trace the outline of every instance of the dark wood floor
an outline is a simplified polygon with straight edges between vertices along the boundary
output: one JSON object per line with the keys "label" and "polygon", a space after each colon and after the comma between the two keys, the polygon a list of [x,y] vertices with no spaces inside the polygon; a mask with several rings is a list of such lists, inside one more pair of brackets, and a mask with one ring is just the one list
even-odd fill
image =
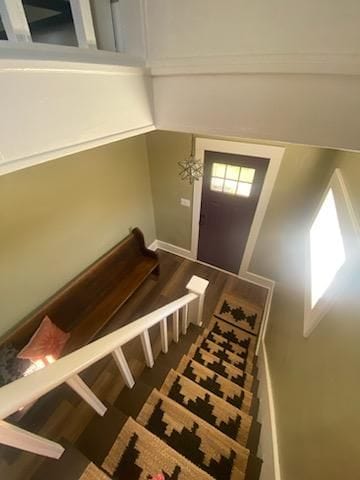
{"label": "dark wood floor", "polygon": [[[161,251],[159,252],[161,269],[159,278],[153,277],[149,278],[124,306],[101,334],[101,336],[113,331],[187,293],[186,285],[193,274],[210,280],[204,307],[204,321],[209,319],[223,291],[242,297],[255,304],[264,307],[267,290],[212,268]],[[21,422],[22,427],[51,439],[74,444],[82,438],[85,430],[96,415],[88,405],[82,401],[66,386],[62,386],[39,400]],[[83,377],[102,401],[111,407],[118,402],[119,395],[124,386],[116,366],[110,356],[87,370]],[[1,446],[0,451],[0,477],[9,480],[24,480],[31,479],[42,461],[41,457]],[[135,378],[139,378],[144,368],[143,356],[139,340],[135,340],[123,348]],[[155,356],[160,353],[159,327],[154,327],[150,333]]]}

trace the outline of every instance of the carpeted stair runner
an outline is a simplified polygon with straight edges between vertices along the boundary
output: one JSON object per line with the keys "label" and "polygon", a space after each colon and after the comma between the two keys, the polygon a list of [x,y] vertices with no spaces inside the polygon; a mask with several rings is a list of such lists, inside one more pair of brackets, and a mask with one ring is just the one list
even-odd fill
{"label": "carpeted stair runner", "polygon": [[109,476],[107,475],[98,468],[92,463],[90,463],[82,475],[79,480],[110,480]]}
{"label": "carpeted stair runner", "polygon": [[[227,351],[235,354],[249,361],[247,358],[248,356],[248,352],[247,348],[241,346],[237,343],[232,342],[217,334],[213,330],[207,329],[203,331],[202,337],[207,339],[218,345],[218,346],[223,348]],[[251,358],[250,354],[249,356],[250,360]]]}
{"label": "carpeted stair runner", "polygon": [[208,327],[212,332],[219,335],[223,337],[227,340],[247,349],[247,356],[253,356],[255,351],[257,339],[256,336],[242,330],[225,321],[220,320],[213,316]]}
{"label": "carpeted stair runner", "polygon": [[[137,386],[142,388],[142,400],[135,394],[136,409],[122,409],[124,422],[127,415],[131,415],[122,426],[119,434],[115,426],[109,444],[113,447],[103,449],[104,453],[98,463],[100,470],[91,463],[79,478],[83,480],[105,480],[109,477],[116,480],[152,480],[160,474],[164,480],[259,480],[262,461],[255,456],[260,432],[260,424],[249,414],[256,411],[255,385],[257,381],[255,349],[261,320],[261,309],[243,300],[223,294],[208,325],[202,332],[198,330],[193,337],[195,341],[184,356],[190,342],[185,342],[186,348],[180,349],[180,342],[175,346],[172,368],[166,365],[166,355],[159,362],[154,384],[147,383],[146,374]],[[124,405],[132,406],[131,394],[134,390],[129,390]]]}
{"label": "carpeted stair runner", "polygon": [[214,316],[215,316],[232,324],[235,326],[255,335],[258,335],[260,329],[262,313],[262,309],[259,307],[241,298],[233,297],[227,293],[223,293],[214,311]]}
{"label": "carpeted stair runner", "polygon": [[248,441],[249,433],[252,423],[252,417],[240,410],[183,376],[171,369],[161,389],[161,393],[172,399],[191,412],[204,420],[230,438],[240,443],[241,445],[246,446]]}
{"label": "carpeted stair runner", "polygon": [[246,469],[249,453],[247,449],[217,430],[208,423],[165,396],[156,390],[154,390],[138,416],[137,421],[175,450],[213,477],[220,480],[243,479]]}
{"label": "carpeted stair runner", "polygon": [[245,371],[252,375],[254,367],[250,359],[246,359],[236,354],[229,351],[207,338],[202,335],[199,336],[194,345],[197,347],[202,349],[228,363],[235,367]]}
{"label": "carpeted stair runner", "polygon": [[215,372],[195,361],[190,357],[184,355],[176,370],[183,375],[231,404],[249,414],[253,395],[248,391]]}
{"label": "carpeted stair runner", "polygon": [[161,440],[138,423],[129,418],[121,431],[110,452],[103,463],[102,468],[109,473],[112,478],[118,480],[146,480],[162,473],[167,480],[210,480],[212,477],[189,461],[184,457],[168,446]]}

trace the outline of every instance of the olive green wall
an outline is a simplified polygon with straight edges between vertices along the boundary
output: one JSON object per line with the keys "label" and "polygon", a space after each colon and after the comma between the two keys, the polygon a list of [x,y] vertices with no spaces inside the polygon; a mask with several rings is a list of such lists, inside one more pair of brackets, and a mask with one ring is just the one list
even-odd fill
{"label": "olive green wall", "polygon": [[145,136],[141,136],[93,149],[0,177],[0,334],[5,332],[74,276],[128,234],[129,228],[139,226],[143,231],[148,244],[155,240],[155,229]]}
{"label": "olive green wall", "polygon": [[183,181],[179,176],[179,165],[176,163],[190,155],[191,149],[191,135],[187,134],[170,132],[157,131],[147,134],[147,142],[155,216],[157,239],[173,244],[186,249],[190,249],[191,243],[191,228],[192,208],[188,208],[180,205],[180,199],[185,198],[190,199],[192,205],[192,195],[193,189],[187,181]]}
{"label": "olive green wall", "polygon": [[360,394],[358,366],[360,362],[360,324],[359,320],[360,300],[358,291],[360,267],[358,259],[350,259],[351,269],[348,274],[346,291],[340,294],[331,310],[322,320],[308,339],[303,338],[305,267],[305,237],[320,198],[335,167],[340,167],[358,217],[360,216],[360,154],[324,150],[319,156],[302,156],[301,147],[298,151],[298,162],[284,163],[259,238],[251,266],[252,271],[276,280],[276,284],[266,340],[266,345],[272,379],[278,431],[280,459],[283,480],[336,480],[342,478],[358,478],[360,469],[359,416]]}

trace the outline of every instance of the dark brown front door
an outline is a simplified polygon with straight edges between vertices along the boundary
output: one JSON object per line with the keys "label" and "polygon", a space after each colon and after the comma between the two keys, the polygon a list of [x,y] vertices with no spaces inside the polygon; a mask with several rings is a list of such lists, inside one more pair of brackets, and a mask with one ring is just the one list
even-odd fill
{"label": "dark brown front door", "polygon": [[198,259],[205,262],[231,272],[238,273],[244,252],[269,163],[269,159],[206,151],[205,155],[199,231]]}

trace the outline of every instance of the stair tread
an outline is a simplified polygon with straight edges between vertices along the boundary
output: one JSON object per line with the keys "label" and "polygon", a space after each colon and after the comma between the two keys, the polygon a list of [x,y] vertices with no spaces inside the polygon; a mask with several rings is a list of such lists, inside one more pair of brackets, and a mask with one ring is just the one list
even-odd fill
{"label": "stair tread", "polygon": [[214,315],[223,320],[227,321],[235,326],[251,333],[254,335],[258,335],[261,325],[263,313],[263,308],[255,304],[250,302],[246,299],[239,296],[234,296],[226,292],[223,292],[214,310]]}
{"label": "stair tread", "polygon": [[210,369],[232,382],[248,390],[251,390],[254,380],[253,376],[245,372],[222,360],[203,349],[199,348],[194,344],[190,349],[187,355],[192,358],[199,363]]}
{"label": "stair tread", "polygon": [[217,318],[213,316],[208,324],[207,328],[217,334],[229,340],[234,343],[244,347],[248,350],[249,353],[253,354],[255,351],[257,341],[257,337],[236,327],[233,325]]}
{"label": "stair tread", "polygon": [[178,372],[209,391],[214,394],[222,398],[231,404],[249,414],[253,396],[251,392],[226,379],[220,375],[197,362],[188,356],[184,355],[176,370]]}
{"label": "stair tread", "polygon": [[224,480],[239,479],[244,479],[249,454],[249,450],[239,444],[222,433],[200,418],[158,391],[154,389],[137,418],[138,422],[182,455],[213,477]]}
{"label": "stair tread", "polygon": [[103,463],[102,468],[115,478],[127,479],[131,480],[135,478],[141,480],[145,480],[158,474],[163,472],[166,478],[175,478],[178,480],[210,480],[212,477],[189,461],[131,418],[129,418],[119,434],[111,450]]}
{"label": "stair tread", "polygon": [[237,368],[238,368],[252,374],[253,368],[254,368],[252,362],[238,355],[227,350],[216,343],[205,337],[201,335],[199,336],[194,345],[207,351],[211,354],[223,360]]}
{"label": "stair tread", "polygon": [[223,336],[216,333],[208,328],[203,331],[202,336],[208,339],[214,343],[228,351],[237,355],[244,359],[248,356],[248,352],[246,348],[223,337]]}
{"label": "stair tread", "polygon": [[245,447],[247,445],[251,426],[253,419],[249,415],[220,398],[194,382],[171,369],[161,388],[160,392],[172,399],[205,421]]}

